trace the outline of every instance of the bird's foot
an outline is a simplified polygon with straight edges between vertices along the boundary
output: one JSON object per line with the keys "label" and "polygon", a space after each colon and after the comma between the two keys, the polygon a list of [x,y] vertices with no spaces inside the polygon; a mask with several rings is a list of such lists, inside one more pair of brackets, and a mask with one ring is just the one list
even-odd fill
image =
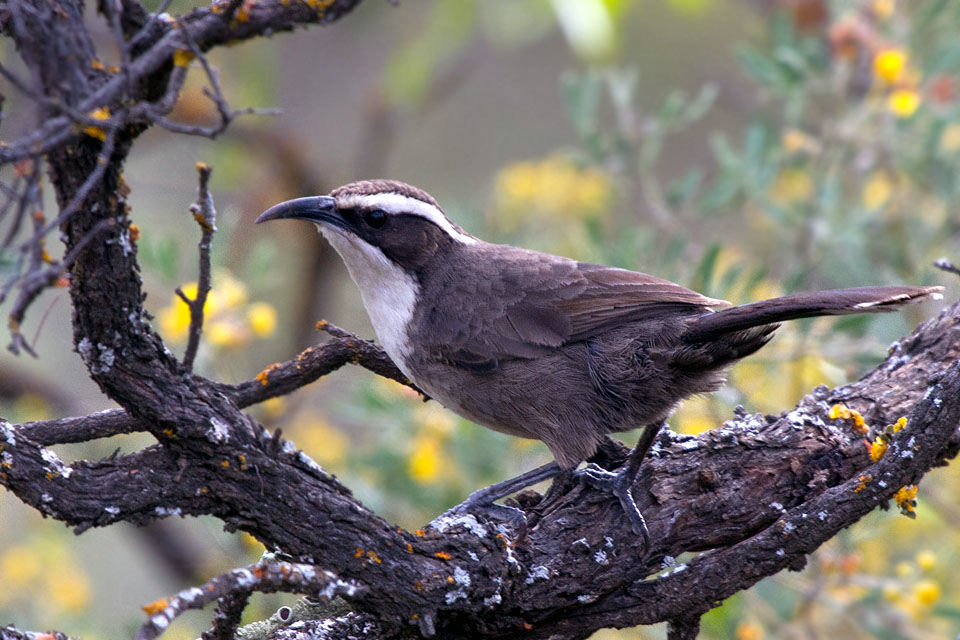
{"label": "bird's foot", "polygon": [[617,497],[634,533],[642,537],[646,549],[650,543],[649,533],[644,519],[638,508],[631,492],[632,486],[637,476],[636,471],[628,465],[617,471],[608,471],[591,462],[584,468],[574,472],[582,481],[597,489],[607,492]]}
{"label": "bird's foot", "polygon": [[478,490],[470,494],[466,500],[452,508],[437,518],[434,522],[446,516],[461,516],[469,514],[480,514],[496,521],[505,521],[519,531],[526,526],[526,519],[523,511],[515,507],[497,504],[496,500],[503,498],[544,480],[554,477],[560,473],[560,468],[554,461],[515,477]]}
{"label": "bird's foot", "polygon": [[526,527],[526,518],[524,512],[519,508],[507,505],[498,504],[484,496],[477,496],[479,491],[473,493],[464,501],[448,510],[436,518],[432,523],[438,523],[446,518],[455,518],[467,516],[480,516],[487,520],[497,522],[503,522],[515,530],[520,531]]}

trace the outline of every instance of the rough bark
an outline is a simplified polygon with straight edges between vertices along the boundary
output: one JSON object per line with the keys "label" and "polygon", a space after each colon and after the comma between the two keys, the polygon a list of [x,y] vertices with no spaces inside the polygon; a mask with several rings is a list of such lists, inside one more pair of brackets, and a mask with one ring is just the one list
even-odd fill
{"label": "rough bark", "polygon": [[[149,19],[136,4],[124,4],[118,27],[137,42],[124,72],[112,75],[95,68],[96,51],[84,28],[77,0],[22,0],[0,4],[0,29],[11,34],[47,102],[38,130],[0,150],[0,163],[44,153],[56,194],[67,251],[75,345],[93,380],[122,410],[18,426],[0,421],[0,483],[33,508],[80,530],[124,521],[140,523],[173,515],[215,515],[231,530],[241,529],[293,559],[228,573],[210,582],[223,610],[211,634],[224,638],[251,588],[298,591],[324,599],[342,597],[353,611],[295,629],[308,637],[411,637],[582,638],[597,629],[670,621],[672,638],[695,637],[699,616],[727,597],[780,570],[801,568],[812,550],[956,453],[960,440],[960,307],[952,305],[893,348],[887,360],[852,386],[818,389],[782,417],[737,414],[717,429],[695,438],[663,432],[634,490],[651,532],[652,546],[643,549],[615,500],[589,487],[560,481],[544,495],[521,494],[527,525],[520,530],[477,514],[445,514],[415,533],[397,529],[360,504],[342,484],[277,434],[271,434],[241,411],[244,406],[292,391],[350,361],[399,380],[403,377],[376,346],[343,333],[246,383],[230,387],[189,373],[165,347],[147,320],[121,168],[139,133],[158,117],[158,107],[140,108],[177,91],[176,51],[197,51],[305,23],[335,20],[357,4],[346,0],[306,3],[267,0],[243,5],[247,19],[234,20],[239,2],[198,9],[182,19],[179,28]],[[134,454],[66,465],[44,446],[59,442],[78,442],[132,430],[150,431],[158,443]],[[882,460],[870,462],[862,436],[845,421],[828,419],[829,407],[838,401],[861,412],[876,430],[908,416]],[[205,600],[192,591],[181,593],[146,623],[140,637],[158,636],[170,617]],[[105,105],[113,116],[104,140],[78,131],[77,117]],[[611,443],[602,454],[604,464],[615,465],[625,452]],[[70,54],[40,55],[51,41],[62,42]],[[684,564],[672,560],[691,551],[707,552]],[[279,629],[272,637],[293,635],[292,629]]]}

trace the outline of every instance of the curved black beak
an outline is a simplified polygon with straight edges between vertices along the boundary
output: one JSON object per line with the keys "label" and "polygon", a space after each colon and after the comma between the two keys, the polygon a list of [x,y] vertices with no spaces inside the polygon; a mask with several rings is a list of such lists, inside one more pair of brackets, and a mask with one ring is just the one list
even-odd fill
{"label": "curved black beak", "polygon": [[304,220],[316,223],[343,227],[347,227],[347,222],[337,211],[334,198],[327,196],[312,196],[299,198],[279,203],[259,215],[255,222],[259,223],[271,220],[287,218]]}

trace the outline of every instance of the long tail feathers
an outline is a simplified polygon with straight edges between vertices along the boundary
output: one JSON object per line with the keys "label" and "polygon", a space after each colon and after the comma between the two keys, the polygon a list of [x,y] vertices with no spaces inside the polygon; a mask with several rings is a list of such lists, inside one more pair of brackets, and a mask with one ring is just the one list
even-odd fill
{"label": "long tail feathers", "polygon": [[697,342],[710,340],[720,335],[782,321],[809,317],[895,311],[903,305],[928,298],[937,299],[942,297],[943,286],[877,286],[831,290],[796,294],[723,309],[703,316],[694,321],[683,335],[684,342]]}

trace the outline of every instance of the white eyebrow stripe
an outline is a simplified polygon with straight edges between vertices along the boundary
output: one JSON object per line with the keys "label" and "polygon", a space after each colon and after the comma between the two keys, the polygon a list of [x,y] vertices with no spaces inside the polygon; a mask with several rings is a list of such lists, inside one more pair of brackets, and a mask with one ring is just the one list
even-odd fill
{"label": "white eyebrow stripe", "polygon": [[420,200],[395,193],[380,193],[378,194],[356,195],[345,195],[337,199],[337,206],[345,208],[379,208],[390,214],[400,214],[405,213],[418,215],[430,221],[447,233],[452,239],[463,244],[476,244],[476,239],[457,230],[441,211],[436,207]]}

